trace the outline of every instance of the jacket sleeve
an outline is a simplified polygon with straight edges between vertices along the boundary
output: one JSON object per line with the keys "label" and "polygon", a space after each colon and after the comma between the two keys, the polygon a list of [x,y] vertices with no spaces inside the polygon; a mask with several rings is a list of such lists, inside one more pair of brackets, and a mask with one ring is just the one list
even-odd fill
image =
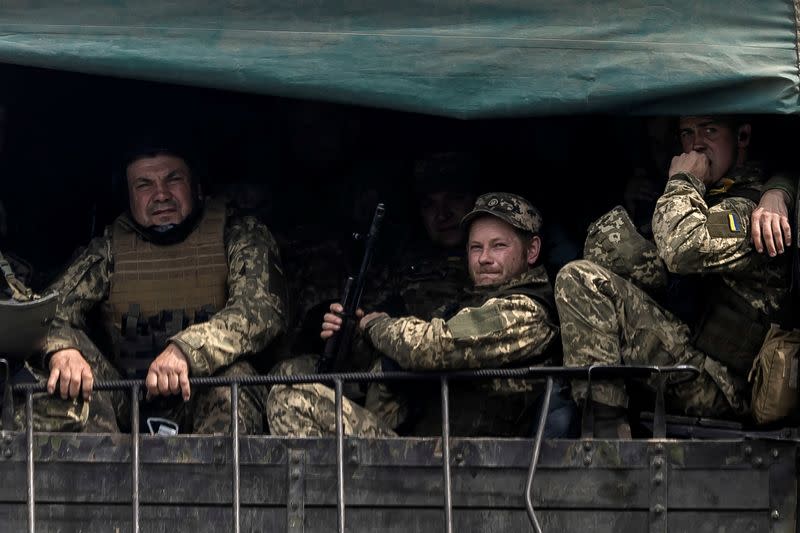
{"label": "jacket sleeve", "polygon": [[48,290],[57,290],[60,294],[54,319],[46,340],[43,352],[44,358],[41,362],[42,368],[46,368],[47,358],[53,353],[62,349],[73,348],[85,353],[89,348],[83,345],[89,338],[85,335],[79,335],[78,332],[85,331],[86,317],[90,311],[107,297],[109,291],[111,263],[110,236],[92,239],[89,245],[53,284]]}
{"label": "jacket sleeve", "polygon": [[189,359],[192,376],[209,376],[220,368],[235,362],[241,355],[259,352],[286,329],[286,287],[276,242],[267,228],[251,216],[229,222],[225,234],[226,250],[228,262],[228,297],[225,307],[215,314],[208,322],[192,325],[171,338]]}
{"label": "jacket sleeve", "polygon": [[705,186],[699,179],[689,173],[680,173],[670,179],[662,196],[658,199],[653,219],[653,232],[658,251],[671,273],[684,274],[714,272],[718,273],[750,271],[758,265],[766,263],[769,259],[755,252],[750,239],[750,216],[756,205],[750,200],[738,197],[727,198],[710,209],[704,200]]}
{"label": "jacket sleeve", "polygon": [[764,191],[778,189],[788,194],[792,203],[797,196],[797,190],[798,176],[788,173],[780,173],[771,177],[764,185]]}
{"label": "jacket sleeve", "polygon": [[550,320],[545,310],[531,298],[521,295],[513,295],[508,297],[490,299],[481,306],[464,308],[448,321],[436,318],[428,322],[414,317],[395,318],[383,317],[368,324],[366,333],[372,343],[380,352],[393,359],[404,368],[411,370],[458,369],[469,368],[496,367],[541,354],[556,336],[557,328]]}

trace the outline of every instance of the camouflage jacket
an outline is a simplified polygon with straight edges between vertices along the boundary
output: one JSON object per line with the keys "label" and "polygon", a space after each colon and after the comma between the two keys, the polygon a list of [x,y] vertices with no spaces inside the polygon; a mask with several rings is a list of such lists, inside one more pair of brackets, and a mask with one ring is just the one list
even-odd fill
{"label": "camouflage jacket", "polygon": [[[756,253],[750,238],[750,216],[756,204],[750,199],[737,196],[725,197],[725,189],[733,185],[761,190],[763,176],[754,166],[746,166],[722,181],[722,187],[708,191],[702,181],[688,173],[680,173],[670,179],[662,196],[658,199],[653,219],[653,232],[659,254],[670,272],[677,274],[717,274],[730,289],[744,299],[756,310],[770,316],[780,311],[787,293],[786,262]],[[718,202],[713,199],[716,194],[724,198]]]}
{"label": "camouflage jacket", "polygon": [[[207,322],[192,325],[169,339],[181,348],[189,360],[191,375],[206,376],[233,362],[242,355],[260,352],[277,336],[285,330],[285,286],[280,266],[271,262],[277,262],[279,257],[277,244],[268,229],[252,217],[228,218],[224,233],[225,249],[228,263],[227,304]],[[67,348],[83,349],[76,330],[85,330],[89,313],[108,298],[110,287],[110,277],[114,267],[111,242],[111,227],[107,227],[103,236],[93,239],[85,250],[53,286],[62,293],[55,319],[45,346],[45,355]]]}
{"label": "camouflage jacket", "polygon": [[522,289],[516,295],[513,289],[528,286],[550,286],[545,269],[540,266],[497,288],[503,296],[491,297],[484,294],[481,305],[463,307],[450,318],[435,318],[426,321],[412,316],[399,318],[382,317],[369,323],[365,333],[374,347],[406,369],[420,370],[498,367],[532,358],[542,354],[557,336],[558,330],[552,312],[537,300],[524,294]]}
{"label": "camouflage jacket", "polygon": [[[788,263],[784,257],[771,258],[755,251],[750,238],[750,216],[756,205],[754,201],[726,191],[734,186],[755,189],[757,197],[762,185],[760,172],[751,165],[724,179],[710,192],[701,180],[688,173],[677,174],[668,181],[665,192],[658,200],[653,220],[653,233],[659,253],[670,272],[682,275],[700,275],[699,286],[707,291],[702,304],[707,307],[693,333],[693,345],[708,355],[703,362],[705,369],[720,388],[736,412],[745,413],[749,402],[749,387],[747,383],[747,371],[763,340],[768,322],[781,313],[788,297]],[[717,307],[731,301],[726,292],[735,296],[741,307],[732,314],[720,313]]]}

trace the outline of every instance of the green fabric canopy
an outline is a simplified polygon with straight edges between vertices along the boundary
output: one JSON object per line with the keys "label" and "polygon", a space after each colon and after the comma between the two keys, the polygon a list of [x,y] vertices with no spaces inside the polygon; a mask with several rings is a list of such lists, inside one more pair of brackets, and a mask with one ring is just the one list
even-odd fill
{"label": "green fabric canopy", "polygon": [[596,112],[655,114],[701,111],[719,113],[797,113],[800,90],[798,67],[797,16],[793,0],[589,0],[4,0],[0,6],[0,62],[275,95],[350,103],[463,118],[503,117]]}

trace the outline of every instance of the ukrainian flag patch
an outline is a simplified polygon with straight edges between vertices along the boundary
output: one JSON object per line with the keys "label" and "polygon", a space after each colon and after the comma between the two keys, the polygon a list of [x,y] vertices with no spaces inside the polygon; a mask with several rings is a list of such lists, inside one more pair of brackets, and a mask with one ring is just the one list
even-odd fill
{"label": "ukrainian flag patch", "polygon": [[733,238],[741,236],[745,230],[741,217],[738,213],[730,211],[722,211],[708,214],[707,228],[711,237],[716,238]]}
{"label": "ukrainian flag patch", "polygon": [[728,213],[728,221],[731,232],[737,233],[741,231],[741,222],[738,217],[735,213]]}

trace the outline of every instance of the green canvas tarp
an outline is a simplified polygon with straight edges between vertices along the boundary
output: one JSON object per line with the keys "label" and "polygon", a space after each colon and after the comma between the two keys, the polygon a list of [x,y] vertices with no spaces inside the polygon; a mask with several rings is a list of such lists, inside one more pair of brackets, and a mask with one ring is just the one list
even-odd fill
{"label": "green canvas tarp", "polygon": [[0,4],[0,63],[6,63],[293,97],[342,102],[464,118],[522,116],[596,112],[656,114],[704,110],[708,112],[797,113],[799,98],[797,8],[792,0],[624,0],[615,1],[539,0],[3,0]]}

